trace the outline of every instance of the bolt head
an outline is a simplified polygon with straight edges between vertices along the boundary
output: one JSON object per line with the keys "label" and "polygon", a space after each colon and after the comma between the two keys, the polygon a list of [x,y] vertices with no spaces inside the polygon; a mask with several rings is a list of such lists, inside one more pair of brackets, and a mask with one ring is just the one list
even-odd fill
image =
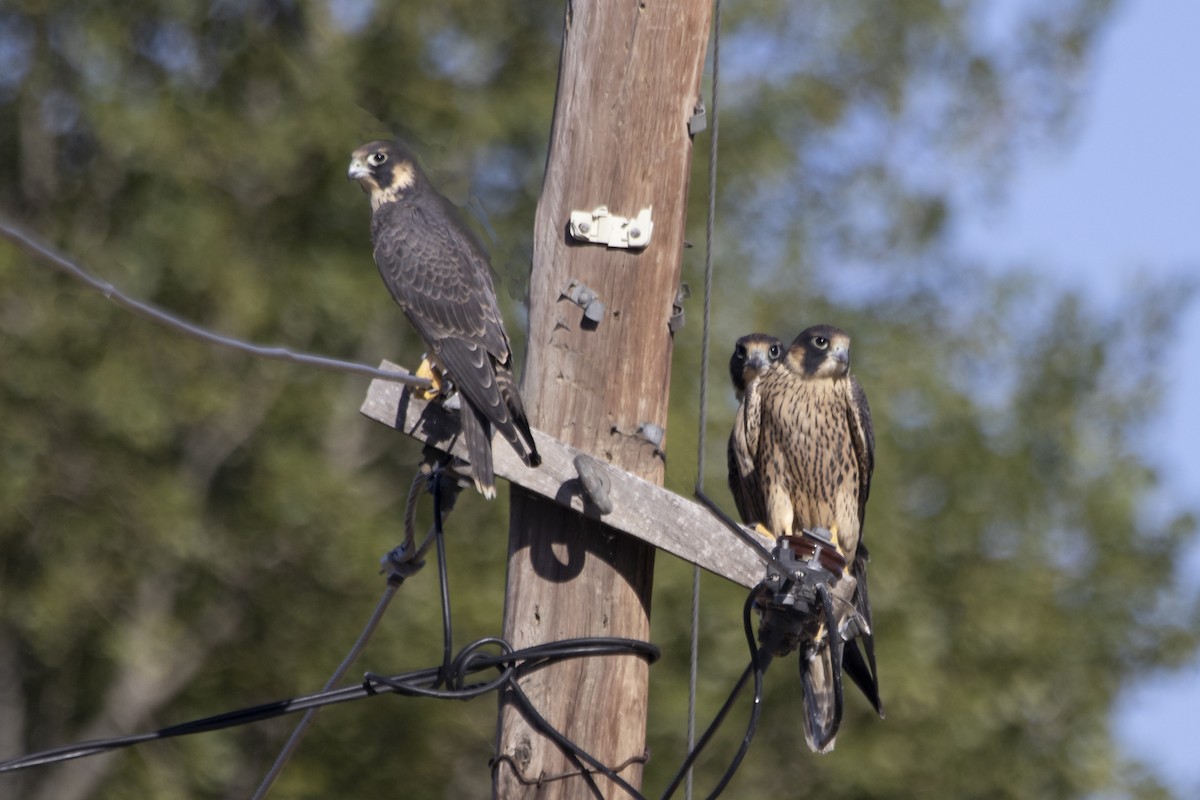
{"label": "bolt head", "polygon": [[590,222],[579,222],[578,228],[580,232],[586,234],[590,232],[592,226]]}

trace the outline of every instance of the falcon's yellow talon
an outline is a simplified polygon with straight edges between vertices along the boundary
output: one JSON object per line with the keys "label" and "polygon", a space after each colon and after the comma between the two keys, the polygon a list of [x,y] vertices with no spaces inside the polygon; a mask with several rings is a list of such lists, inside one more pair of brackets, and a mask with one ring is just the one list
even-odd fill
{"label": "falcon's yellow talon", "polygon": [[776,537],[763,523],[759,522],[754,524],[752,530],[772,540],[776,539]]}
{"label": "falcon's yellow talon", "polygon": [[415,393],[421,400],[430,401],[442,394],[443,383],[441,373],[428,358],[423,358],[414,374],[418,377],[431,381],[431,386],[427,389],[418,389]]}
{"label": "falcon's yellow talon", "polygon": [[838,524],[831,524],[828,529],[831,535],[832,542],[838,553],[845,557],[846,555],[845,551],[839,539],[838,530]]}

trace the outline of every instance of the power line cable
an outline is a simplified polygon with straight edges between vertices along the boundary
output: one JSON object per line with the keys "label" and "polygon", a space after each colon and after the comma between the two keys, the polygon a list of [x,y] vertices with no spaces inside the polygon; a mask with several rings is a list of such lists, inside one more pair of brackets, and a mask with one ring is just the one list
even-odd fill
{"label": "power line cable", "polygon": [[[539,713],[517,680],[530,672],[565,659],[630,654],[654,663],[660,656],[660,650],[648,642],[614,637],[595,637],[544,643],[517,651],[505,640],[491,636],[473,641],[452,657],[444,655],[441,665],[388,677],[367,673],[360,685],[333,689],[366,644],[399,586],[420,564],[401,567],[389,577],[388,587],[361,635],[323,691],[314,694],[245,708],[164,728],[154,732],[79,743],[51,749],[1,762],[0,773],[46,765],[115,750],[154,740],[201,733],[243,725],[305,710],[305,714],[254,797],[264,797],[314,718],[315,711],[327,705],[354,701],[387,693],[443,699],[467,700],[504,688],[512,693],[523,714],[568,756],[594,796],[604,798],[593,776],[602,775],[635,800],[644,800],[643,795],[616,772],[645,757],[634,758],[615,769],[608,767],[557,730]],[[752,661],[698,744],[690,752],[663,798],[669,798],[722,722],[750,677],[755,679],[754,706],[743,744],[710,798],[715,798],[727,785],[750,744],[761,708],[762,674],[769,659],[763,656],[774,645],[765,642],[762,651],[756,651],[750,613],[758,588],[748,596],[742,615]],[[457,492],[457,482],[444,480],[442,471],[435,468],[428,480],[434,499],[435,516],[432,532],[438,544],[445,653],[451,653],[450,599],[446,577],[443,522]],[[494,670],[499,674],[490,680],[468,683],[470,676]],[[385,565],[401,559],[394,551],[384,559]],[[408,552],[415,556],[412,537],[406,538]],[[483,652],[489,646],[500,650],[496,655]],[[427,478],[422,471],[413,484]],[[406,509],[406,529],[412,518]]]}
{"label": "power line cable", "polygon": [[[703,322],[701,352],[696,492],[703,492],[706,466],[708,387],[712,287],[713,279],[713,244],[715,223],[719,118],[719,77],[721,21],[721,0],[715,0],[714,9],[713,61],[710,104],[712,117],[709,145],[708,186],[703,304]],[[691,621],[688,697],[687,746],[690,752],[694,747],[698,676],[701,569],[694,564],[692,576]],[[686,773],[685,800],[692,800],[693,774],[690,767]]]}
{"label": "power line cable", "polygon": [[96,277],[77,263],[7,221],[0,219],[0,236],[15,244],[36,260],[49,265],[87,285],[123,309],[203,343],[222,347],[263,359],[282,361],[365,377],[376,378],[397,382],[424,389],[430,388],[430,381],[405,372],[379,369],[362,364],[290,350],[282,347],[258,345],[219,334],[180,318],[150,304],[127,295],[111,284]]}
{"label": "power line cable", "polygon": [[[190,735],[243,725],[301,711],[312,712],[327,705],[349,702],[388,693],[444,699],[468,700],[503,688],[511,692],[523,714],[568,756],[594,796],[604,798],[593,776],[602,775],[635,800],[645,797],[616,771],[645,757],[632,758],[615,769],[605,765],[551,725],[522,690],[517,680],[530,672],[566,659],[632,654],[653,663],[661,656],[658,648],[648,642],[614,637],[594,637],[545,643],[518,650],[499,637],[485,637],[472,642],[439,665],[389,677],[367,673],[360,685],[331,689],[358,656],[404,578],[415,570],[403,569],[395,576],[389,576],[389,586],[362,634],[322,692],[250,707],[166,727],[154,732],[72,744],[0,762],[0,773],[41,766],[115,750],[154,740]],[[764,641],[761,651],[755,648],[750,614],[758,592],[757,587],[748,597],[742,613],[751,662],[697,745],[690,751],[663,798],[669,798],[725,718],[750,677],[754,678],[754,704],[743,743],[710,798],[718,797],[733,776],[752,740],[761,709],[763,675],[773,643]],[[444,537],[441,523],[458,487],[453,481],[445,482],[437,469],[429,481],[436,501],[433,532],[439,544]],[[307,712],[255,796],[263,798],[313,719]],[[444,569],[444,547],[439,547],[443,630],[447,638],[445,653],[450,653],[449,594]],[[498,674],[489,680],[467,683],[469,677],[494,670]],[[385,558],[385,565],[396,559],[395,551]],[[484,650],[492,646],[500,652],[491,655]]]}
{"label": "power line cable", "polygon": [[[443,532],[444,516],[442,506],[443,471],[439,468],[434,471],[430,481],[430,488],[433,495],[434,533],[438,562],[438,571],[443,623],[443,658],[440,679],[445,685],[449,686],[452,664],[452,625],[444,531]],[[457,491],[457,484],[451,480],[452,491]]]}
{"label": "power line cable", "polygon": [[[330,677],[324,686],[322,691],[328,691],[341,681],[346,672],[359,657],[378,625],[399,587],[400,583],[389,580],[382,596],[360,635],[349,652]],[[252,800],[263,800],[298,746],[320,710],[320,706],[314,706],[306,711],[252,797]]]}
{"label": "power line cable", "polygon": [[[752,608],[763,587],[762,583],[750,591],[743,607],[743,617],[744,631],[751,656],[751,660],[736,683],[730,694],[698,742],[689,753],[659,800],[669,800],[691,770],[694,763],[725,719],[749,679],[754,676],[755,682],[754,706],[740,753],[744,754],[754,734],[761,709],[762,679],[770,659],[768,644],[764,643],[761,649],[756,646],[752,624]],[[718,796],[740,764],[741,757],[737,756],[722,778],[716,790],[709,796],[709,800]],[[769,647],[775,647],[773,641]]]}
{"label": "power line cable", "polygon": [[709,146],[708,183],[708,201],[706,223],[706,250],[704,272],[703,324],[701,347],[699,427],[696,489],[703,492],[706,457],[708,384],[713,266],[713,244],[715,223],[719,122],[719,107],[718,103],[720,48],[721,2],[716,0],[714,14],[714,31],[711,106],[712,119]]}
{"label": "power line cable", "polygon": [[48,749],[0,762],[0,774],[99,754],[151,741],[209,732],[266,720],[301,711],[388,694],[422,696],[461,700],[470,699],[498,688],[496,680],[466,685],[464,680],[471,675],[495,669],[510,673],[518,666],[527,662],[540,665],[567,658],[619,655],[636,655],[653,663],[661,656],[659,649],[644,641],[615,638],[569,639],[519,650],[507,650],[497,655],[475,653],[482,646],[503,641],[492,638],[482,639],[466,646],[451,663],[461,668],[461,673],[449,675],[451,685],[462,687],[457,689],[433,689],[444,679],[442,666],[430,667],[387,677],[369,675],[359,684],[252,706],[170,726],[152,732],[89,741]]}
{"label": "power line cable", "polygon": [[[419,470],[414,476],[407,499],[404,517],[405,540],[401,547],[390,552],[383,560],[387,579],[384,593],[353,646],[323,687],[323,691],[328,691],[341,681],[347,671],[362,653],[403,581],[423,565],[419,560],[422,552],[415,549],[414,525],[416,508],[420,490],[430,480],[424,470]],[[251,800],[263,800],[304,737],[321,707],[315,707],[307,710],[287,741],[253,796]],[[435,515],[440,511],[440,501],[435,490]],[[440,530],[440,515],[429,535]],[[439,548],[439,558],[444,559],[444,554]]]}

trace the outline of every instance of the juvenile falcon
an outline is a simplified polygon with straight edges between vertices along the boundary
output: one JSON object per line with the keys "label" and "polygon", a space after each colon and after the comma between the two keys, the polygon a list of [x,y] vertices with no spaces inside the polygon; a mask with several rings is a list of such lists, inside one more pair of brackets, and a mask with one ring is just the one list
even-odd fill
{"label": "juvenile falcon", "polygon": [[[813,642],[807,651],[806,690],[810,718],[833,712],[833,674],[843,667],[881,715],[866,579],[867,551],[861,540],[874,462],[874,436],[867,397],[850,370],[850,336],[830,325],[816,325],[800,333],[776,367],[766,370],[748,388],[736,424],[747,429],[744,458],[753,464],[759,486],[765,526],[775,535],[799,534],[802,529],[826,528],[848,564],[833,592],[837,636]],[[760,417],[757,432],[749,423],[755,407]],[[862,638],[866,656],[859,650],[855,637]]]}
{"label": "juvenile falcon", "polygon": [[513,373],[510,345],[497,304],[487,256],[462,223],[452,205],[436,191],[418,167],[415,159],[399,142],[373,141],[353,151],[348,174],[369,195],[372,208],[371,235],[375,260],[386,286],[429,349],[436,389],[442,376],[447,377],[461,395],[460,416],[462,431],[476,487],[487,499],[495,496],[491,449],[491,427],[499,431],[528,466],[535,467],[541,462]]}
{"label": "juvenile falcon", "polygon": [[755,383],[765,371],[772,368],[783,356],[784,350],[782,341],[776,337],[760,333],[753,333],[738,338],[729,363],[730,375],[740,406],[736,423],[731,431],[727,449],[728,481],[737,508],[742,521],[750,525],[765,521],[765,510],[754,464],[747,444],[747,440],[757,440],[760,418],[757,393],[751,394],[751,405],[746,405],[747,388]]}

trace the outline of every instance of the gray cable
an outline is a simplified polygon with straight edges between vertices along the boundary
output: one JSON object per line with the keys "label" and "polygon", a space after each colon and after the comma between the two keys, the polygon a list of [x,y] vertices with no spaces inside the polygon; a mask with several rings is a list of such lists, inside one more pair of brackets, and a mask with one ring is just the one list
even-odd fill
{"label": "gray cable", "polygon": [[[704,286],[703,323],[700,377],[700,402],[696,490],[703,493],[706,461],[708,381],[713,263],[713,245],[716,203],[718,135],[718,97],[721,23],[721,1],[715,0],[713,27],[714,31],[711,99],[711,130],[709,144],[708,185],[708,204],[706,222],[706,244]],[[700,585],[700,568],[694,565],[692,586],[691,640],[687,737],[688,751],[692,752],[695,742],[696,699],[698,678],[698,656]],[[693,769],[689,766],[686,776],[685,799],[692,800]]]}
{"label": "gray cable", "polygon": [[[400,585],[397,581],[389,581],[381,598],[363,630],[351,649],[321,690],[328,693],[342,679],[350,667],[358,658],[374,632]],[[272,766],[254,794],[251,800],[263,800],[298,746],[320,710],[318,705],[307,710],[283,747]]]}
{"label": "gray cable", "polygon": [[125,294],[112,285],[92,275],[77,263],[35,239],[7,221],[0,219],[0,236],[15,244],[35,259],[50,265],[87,285],[124,309],[204,343],[223,347],[264,359],[285,361],[328,370],[398,382],[424,389],[430,388],[430,381],[405,372],[390,371],[322,356],[294,352],[282,347],[270,347],[253,344],[215,333]]}

